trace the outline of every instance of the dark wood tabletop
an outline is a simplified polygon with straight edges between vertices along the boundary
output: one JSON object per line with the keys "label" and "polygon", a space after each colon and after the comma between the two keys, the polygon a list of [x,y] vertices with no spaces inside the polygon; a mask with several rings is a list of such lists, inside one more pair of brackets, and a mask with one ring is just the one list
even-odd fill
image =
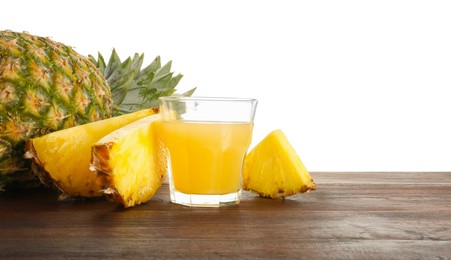
{"label": "dark wood tabletop", "polygon": [[300,194],[281,200],[264,199],[245,191],[240,205],[220,208],[191,208],[170,203],[167,184],[162,186],[155,197],[145,204],[126,210],[105,200],[77,200],[57,201],[57,193],[46,189],[0,192],[0,258],[43,258],[79,259],[84,258],[182,259],[254,258],[283,259],[451,259],[451,173],[378,172],[330,173],[312,172],[312,176],[318,184],[317,190],[309,193]]}

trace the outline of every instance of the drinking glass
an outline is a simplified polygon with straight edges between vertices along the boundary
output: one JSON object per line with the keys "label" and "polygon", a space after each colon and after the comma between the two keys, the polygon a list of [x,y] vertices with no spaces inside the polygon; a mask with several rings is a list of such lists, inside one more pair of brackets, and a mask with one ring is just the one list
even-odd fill
{"label": "drinking glass", "polygon": [[168,172],[171,201],[178,204],[196,207],[215,207],[238,204],[240,200],[242,177],[242,169],[245,156],[251,142],[257,100],[249,98],[193,97],[169,96],[160,98],[161,129],[163,142],[167,148],[168,164]]}

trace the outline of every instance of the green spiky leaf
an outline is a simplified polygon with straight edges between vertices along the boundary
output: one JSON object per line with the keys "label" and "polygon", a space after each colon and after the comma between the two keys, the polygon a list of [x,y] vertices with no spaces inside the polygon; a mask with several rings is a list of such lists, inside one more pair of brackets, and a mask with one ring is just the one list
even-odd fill
{"label": "green spiky leaf", "polygon": [[[176,87],[183,76],[182,74],[175,75],[171,71],[172,61],[167,62],[164,66],[161,66],[161,58],[158,56],[147,66],[143,69],[141,69],[144,59],[144,54],[134,54],[133,58],[129,57],[122,63],[116,51],[113,50],[107,65],[103,57],[99,52],[97,61],[93,56],[89,55],[89,59],[93,62],[105,77],[110,86],[112,93],[114,105],[114,115],[118,115],[133,112],[141,109],[158,106],[159,102],[159,97],[173,95],[176,91]],[[188,96],[192,95],[196,88],[193,88],[180,95]]]}

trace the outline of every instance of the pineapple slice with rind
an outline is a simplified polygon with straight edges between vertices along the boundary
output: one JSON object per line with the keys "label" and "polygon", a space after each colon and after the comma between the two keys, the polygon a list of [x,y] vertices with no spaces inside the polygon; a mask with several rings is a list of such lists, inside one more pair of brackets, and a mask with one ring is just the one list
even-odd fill
{"label": "pineapple slice with rind", "polygon": [[147,109],[124,115],[69,128],[28,140],[25,156],[33,160],[33,170],[39,177],[42,183],[58,188],[62,192],[60,199],[71,197],[98,197],[103,195],[101,186],[97,183],[95,174],[89,170],[91,158],[91,146],[104,136],[113,131],[132,122],[147,116],[157,113],[158,109]]}
{"label": "pineapple slice with rind", "polygon": [[107,197],[118,204],[122,204],[125,208],[134,206],[145,202],[151,199],[163,182],[166,175],[167,167],[166,150],[161,140],[156,122],[159,121],[160,115],[156,114],[139,120],[130,124],[111,133],[99,140],[92,148],[92,154],[91,169],[96,171],[98,177],[98,181]]}
{"label": "pineapple slice with rind", "polygon": [[294,149],[283,132],[280,130],[274,130],[250,151],[245,160],[243,172],[243,180],[242,189],[257,193],[262,197],[277,198],[283,198],[297,193],[301,193],[316,189],[316,184],[312,178]]}

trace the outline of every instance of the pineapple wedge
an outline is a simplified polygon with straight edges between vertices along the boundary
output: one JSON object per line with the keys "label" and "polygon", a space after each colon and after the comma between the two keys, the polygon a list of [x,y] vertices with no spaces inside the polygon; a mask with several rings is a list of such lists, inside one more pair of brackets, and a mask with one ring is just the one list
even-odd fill
{"label": "pineapple wedge", "polygon": [[151,199],[163,182],[166,175],[167,167],[166,150],[159,136],[158,126],[159,113],[136,121],[107,135],[93,145],[92,150],[91,169],[96,171],[98,183],[102,186],[104,192],[110,200],[122,205],[126,208],[134,206],[145,202]]}
{"label": "pineapple wedge", "polygon": [[38,175],[41,182],[47,186],[54,186],[62,192],[59,199],[64,199],[68,197],[95,197],[102,196],[101,187],[96,181],[96,175],[90,171],[91,150],[91,146],[102,137],[115,130],[132,122],[147,116],[157,113],[157,109],[146,109],[132,113],[66,129],[58,131],[39,137],[28,140],[25,157],[32,159],[33,163],[32,167],[34,172]]}
{"label": "pineapple wedge", "polygon": [[281,130],[275,130],[267,136],[246,156],[243,171],[243,180],[242,189],[257,193],[262,197],[277,198],[282,198],[299,193],[305,192],[316,189],[316,185],[297,154],[285,135]]}

